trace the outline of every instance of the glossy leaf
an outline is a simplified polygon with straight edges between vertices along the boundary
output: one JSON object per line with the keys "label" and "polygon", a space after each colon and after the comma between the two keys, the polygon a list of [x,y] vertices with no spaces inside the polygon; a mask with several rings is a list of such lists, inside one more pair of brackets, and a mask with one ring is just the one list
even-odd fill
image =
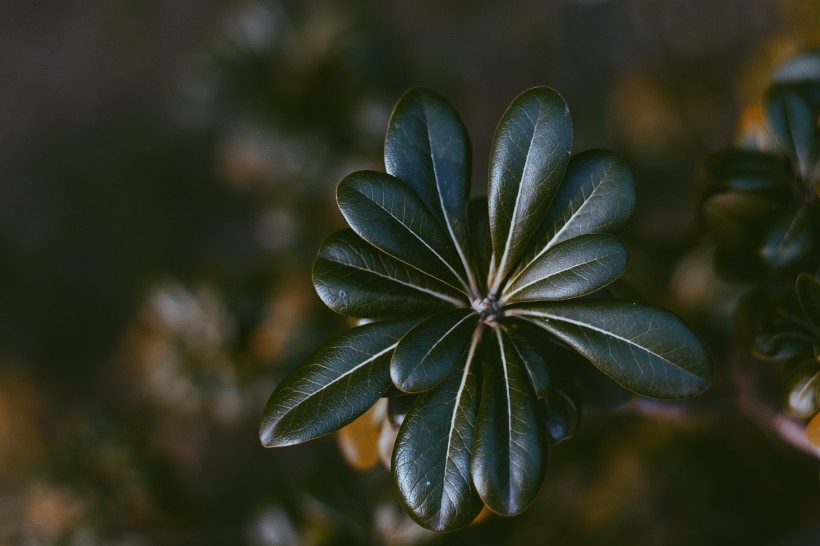
{"label": "glossy leaf", "polygon": [[547,435],[551,444],[558,444],[570,438],[576,431],[580,422],[582,410],[581,403],[577,396],[562,388],[555,387],[545,399],[546,409],[546,418],[545,422]]}
{"label": "glossy leaf", "polygon": [[523,364],[508,337],[500,328],[494,328],[489,334],[489,346],[483,364],[482,393],[475,433],[475,443],[473,449],[472,474],[475,485],[484,503],[492,510],[503,515],[513,515],[521,512],[533,501],[542,483],[546,469],[546,441],[543,425],[543,414],[539,411],[542,407],[537,401]]}
{"label": "glossy leaf", "polygon": [[788,412],[795,417],[802,418],[808,417],[818,412],[820,405],[818,405],[817,390],[820,389],[820,372],[813,366],[804,364],[799,367],[791,381],[791,388],[787,394],[785,406]]}
{"label": "glossy leaf", "polygon": [[463,370],[455,371],[433,390],[419,396],[406,417],[399,431],[393,453],[392,466],[396,491],[403,506],[415,521],[429,529],[439,531],[455,529],[469,524],[482,509],[482,502],[472,482],[470,471],[470,456],[480,393],[477,352],[479,336],[473,336]]}
{"label": "glossy leaf", "polygon": [[773,75],[773,80],[778,83],[790,83],[815,80],[820,80],[820,52],[816,49],[810,49],[792,57],[779,66]]}
{"label": "glossy leaf", "polygon": [[260,437],[263,445],[270,447],[286,446],[304,442],[336,430],[351,422],[370,408],[390,386],[389,364],[392,353],[401,337],[419,320],[396,320],[372,323],[349,330],[332,338],[311,355],[280,383],[271,395],[264,410],[260,426]]}
{"label": "glossy leaf", "polygon": [[465,304],[465,296],[453,288],[382,252],[360,238],[351,230],[342,230],[328,237],[320,248],[313,269],[313,281],[317,294],[328,307],[335,311],[349,316],[366,317],[394,316],[405,313],[441,311]]}
{"label": "glossy leaf", "polygon": [[551,89],[542,87],[528,90],[515,99],[501,119],[492,143],[489,171],[489,213],[493,254],[490,278],[491,292],[496,293],[507,274],[514,266],[537,229],[564,175],[572,145],[572,128],[567,105],[559,94]]}
{"label": "glossy leaf", "polygon": [[770,153],[765,153],[755,150],[728,149],[718,152],[710,156],[707,160],[706,167],[711,183],[710,191],[732,191],[747,192],[777,196],[781,198],[790,198],[794,181],[794,173],[790,163],[782,156]]}
{"label": "glossy leaf", "polygon": [[388,173],[408,184],[419,196],[449,234],[465,269],[469,270],[466,215],[466,207],[470,186],[470,147],[466,129],[452,106],[438,94],[423,88],[414,88],[405,93],[396,104],[389,123],[385,143],[385,165]]}
{"label": "glossy leaf", "polygon": [[812,339],[804,332],[800,332],[784,331],[786,332],[766,333],[760,334],[755,338],[751,349],[754,355],[762,359],[777,361],[785,361],[797,356],[811,353],[812,349]]}
{"label": "glossy leaf", "polygon": [[459,271],[461,264],[450,239],[436,219],[415,193],[403,182],[387,174],[368,171],[359,171],[348,176],[338,185],[337,199],[341,212],[353,230],[366,241],[394,257],[452,286],[467,289],[467,285]]}
{"label": "glossy leaf", "polygon": [[612,233],[619,230],[633,213],[636,201],[633,172],[627,163],[615,153],[603,150],[590,150],[571,157],[565,177],[520,265],[517,270],[528,267],[530,263],[558,243],[581,235],[593,233]]}
{"label": "glossy leaf", "polygon": [[704,346],[677,316],[660,308],[617,300],[583,300],[585,301],[546,303],[519,310],[515,313],[529,319],[566,343],[623,387],[645,396],[664,398],[684,398],[696,395],[706,389],[711,382],[712,370],[709,358]]}
{"label": "glossy leaf", "polygon": [[546,339],[547,333],[526,321],[519,319],[509,318],[504,321],[503,326],[512,346],[517,354],[517,359],[523,363],[529,375],[536,396],[540,398],[546,395],[552,387],[552,374],[548,357],[552,343]]}
{"label": "glossy leaf", "polygon": [[501,299],[506,303],[565,300],[586,295],[602,288],[620,277],[629,262],[628,250],[621,240],[614,235],[604,234],[592,234],[579,236],[562,242],[550,248],[533,261],[517,275],[511,279],[503,291]]}
{"label": "glossy leaf", "polygon": [[475,198],[470,201],[468,211],[468,220],[470,251],[473,262],[479,288],[482,294],[486,294],[487,288],[485,281],[485,277],[490,265],[492,254],[492,243],[490,235],[488,206],[486,198]]}
{"label": "glossy leaf", "polygon": [[422,392],[430,389],[442,380],[462,359],[478,323],[478,314],[471,309],[458,309],[434,315],[423,321],[407,333],[400,341],[392,357],[390,368],[391,379],[396,387],[405,392]]}
{"label": "glossy leaf", "polygon": [[714,195],[703,204],[703,220],[704,226],[711,236],[719,246],[737,250],[744,248],[756,248],[766,228],[773,219],[781,210],[776,204],[764,197],[756,195],[731,192]]}

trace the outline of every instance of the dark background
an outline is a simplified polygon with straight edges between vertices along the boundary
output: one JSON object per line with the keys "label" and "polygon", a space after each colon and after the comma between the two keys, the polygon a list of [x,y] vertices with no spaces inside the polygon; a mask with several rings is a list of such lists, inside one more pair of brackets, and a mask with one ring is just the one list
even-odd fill
{"label": "dark background", "polygon": [[[0,15],[0,545],[305,544],[820,544],[820,487],[817,460],[793,447],[737,382],[737,371],[767,366],[741,357],[731,334],[729,310],[740,289],[715,280],[700,230],[695,194],[704,157],[728,144],[743,109],[758,100],[775,65],[817,37],[820,8],[811,0],[745,0],[363,1],[343,0],[44,2],[5,0]],[[547,479],[535,504],[518,518],[491,517],[461,532],[433,536],[406,520],[393,497],[388,474],[380,465],[362,473],[345,465],[333,436],[292,448],[263,450],[256,429],[263,404],[277,382],[324,338],[345,326],[344,319],[324,308],[312,288],[309,269],[319,241],[343,224],[334,202],[334,187],[348,171],[381,167],[383,136],[390,110],[405,88],[425,85],[446,96],[460,113],[473,139],[473,194],[485,194],[488,147],[496,123],[511,100],[528,86],[549,85],[560,91],[571,107],[577,151],[600,146],[616,150],[630,161],[638,176],[639,209],[625,232],[633,257],[627,277],[641,298],[680,312],[709,345],[719,372],[713,389],[703,398],[683,404],[635,402],[616,412],[587,411],[578,436],[553,450]]]}

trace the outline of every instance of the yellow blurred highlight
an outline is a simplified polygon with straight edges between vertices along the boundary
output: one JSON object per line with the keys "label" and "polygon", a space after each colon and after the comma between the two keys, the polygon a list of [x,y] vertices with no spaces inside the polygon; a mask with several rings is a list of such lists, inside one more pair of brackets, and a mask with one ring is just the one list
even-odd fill
{"label": "yellow blurred highlight", "polygon": [[807,426],[806,431],[806,436],[809,441],[816,447],[820,447],[820,413],[816,413]]}
{"label": "yellow blurred highlight", "polygon": [[383,397],[374,406],[353,422],[339,430],[337,434],[337,440],[345,460],[354,468],[358,470],[366,470],[372,468],[380,459],[380,440],[382,423],[386,420],[387,400]]}

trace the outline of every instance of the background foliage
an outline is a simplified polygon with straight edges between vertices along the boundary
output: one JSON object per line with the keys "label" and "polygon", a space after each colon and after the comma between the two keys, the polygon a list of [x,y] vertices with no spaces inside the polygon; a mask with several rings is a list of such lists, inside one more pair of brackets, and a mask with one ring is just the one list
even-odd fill
{"label": "background foliage", "polygon": [[[760,98],[774,66],[816,34],[817,5],[809,0],[731,0],[711,1],[589,0],[503,3],[316,0],[133,2],[96,3],[65,0],[42,4],[9,0],[0,14],[0,247],[5,264],[0,299],[0,544],[309,544],[358,543],[506,544],[542,542],[581,544],[816,544],[820,539],[820,495],[816,459],[784,442],[777,406],[780,370],[734,351],[728,313],[740,291],[713,276],[710,247],[700,231],[693,191],[704,157],[728,144],[742,109]],[[383,468],[355,471],[345,463],[333,437],[285,450],[263,450],[257,442],[258,415],[274,385],[319,342],[346,326],[315,297],[308,272],[321,238],[344,225],[333,201],[335,184],[349,171],[380,167],[382,139],[390,107],[405,88],[423,84],[448,97],[464,119],[473,141],[473,193],[483,193],[490,137],[504,108],[521,89],[546,84],[560,90],[572,109],[576,150],[607,147],[627,158],[637,172],[639,204],[625,233],[633,258],[625,278],[641,298],[681,313],[710,347],[719,375],[708,395],[685,405],[639,402],[613,413],[588,408],[575,439],[552,450],[547,480],[533,507],[515,520],[493,517],[453,535],[432,536],[402,517]]]}

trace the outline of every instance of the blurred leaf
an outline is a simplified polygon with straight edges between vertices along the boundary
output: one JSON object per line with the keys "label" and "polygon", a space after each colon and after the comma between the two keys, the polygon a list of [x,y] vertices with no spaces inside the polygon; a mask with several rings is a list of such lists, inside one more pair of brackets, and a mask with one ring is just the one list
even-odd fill
{"label": "blurred leaf", "polygon": [[773,86],[767,93],[765,99],[765,111],[768,124],[785,151],[794,158],[804,179],[810,180],[814,173],[820,150],[820,132],[817,119],[818,105],[811,102],[809,84],[782,84]]}
{"label": "blurred leaf", "polygon": [[472,461],[472,475],[476,488],[485,504],[494,511],[503,515],[513,515],[521,512],[532,503],[541,485],[546,469],[546,443],[542,426],[543,416],[523,364],[508,337],[501,329],[494,327],[483,364],[482,396],[476,425]]}
{"label": "blurred leaf", "polygon": [[547,394],[552,386],[550,363],[547,358],[549,346],[553,344],[544,338],[549,335],[527,321],[512,318],[505,322],[504,328],[512,347],[516,350],[518,361],[522,362],[527,370],[532,385],[537,397],[541,398]]}
{"label": "blurred leaf", "polygon": [[416,194],[403,182],[387,174],[367,171],[360,171],[347,176],[338,186],[337,197],[340,210],[351,227],[358,235],[373,245],[394,257],[419,269],[453,287],[467,288],[463,276],[463,268],[448,236]]}
{"label": "blurred leaf", "polygon": [[589,150],[576,155],[570,159],[564,179],[518,268],[528,267],[530,263],[554,245],[577,236],[594,233],[612,233],[620,230],[632,214],[636,201],[633,171],[624,160],[612,152],[604,150]]}

